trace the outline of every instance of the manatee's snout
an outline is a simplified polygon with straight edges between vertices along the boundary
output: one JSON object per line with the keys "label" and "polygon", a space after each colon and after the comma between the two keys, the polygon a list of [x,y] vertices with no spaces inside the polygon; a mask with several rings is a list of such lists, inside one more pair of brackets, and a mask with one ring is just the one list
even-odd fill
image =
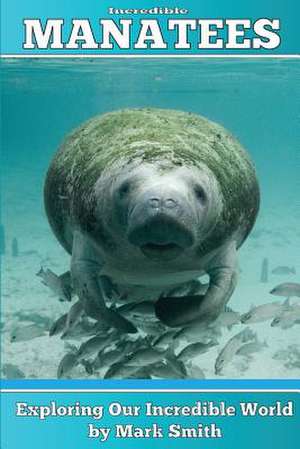
{"label": "manatee's snout", "polygon": [[180,255],[183,251],[193,245],[195,239],[194,235],[189,226],[190,219],[188,209],[183,196],[177,192],[170,190],[163,192],[155,191],[148,192],[137,199],[136,203],[129,214],[128,227],[128,232],[127,236],[130,243],[140,248],[144,255],[149,258],[155,260],[170,260],[175,258]]}

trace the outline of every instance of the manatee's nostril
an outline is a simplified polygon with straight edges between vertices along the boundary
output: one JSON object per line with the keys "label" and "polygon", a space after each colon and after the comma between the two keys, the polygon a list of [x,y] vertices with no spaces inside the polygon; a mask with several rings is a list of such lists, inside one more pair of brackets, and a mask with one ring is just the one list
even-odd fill
{"label": "manatee's nostril", "polygon": [[158,208],[160,205],[160,200],[157,198],[150,198],[150,206],[154,208]]}
{"label": "manatee's nostril", "polygon": [[166,208],[172,208],[176,207],[177,204],[176,201],[170,198],[169,198],[165,200],[164,204]]}

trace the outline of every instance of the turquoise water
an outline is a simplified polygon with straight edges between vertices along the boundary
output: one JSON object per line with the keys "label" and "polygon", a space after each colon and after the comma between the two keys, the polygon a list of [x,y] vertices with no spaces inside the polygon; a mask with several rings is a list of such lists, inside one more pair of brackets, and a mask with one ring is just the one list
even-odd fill
{"label": "turquoise water", "polygon": [[[32,60],[6,60],[2,65],[2,218],[5,236],[2,265],[2,311],[4,319],[4,332],[3,361],[21,366],[26,376],[41,377],[53,377],[55,364],[46,357],[39,338],[19,343],[9,343],[10,327],[22,325],[18,316],[20,310],[38,310],[51,318],[66,310],[65,305],[57,302],[41,284],[35,274],[42,264],[59,273],[68,270],[69,259],[50,231],[44,211],[42,192],[46,170],[54,153],[66,134],[83,121],[97,114],[126,107],[155,107],[179,109],[198,113],[221,124],[231,131],[248,150],[256,166],[262,197],[261,209],[255,229],[240,252],[241,274],[239,284],[230,304],[239,311],[246,311],[250,306],[275,300],[269,293],[270,289],[280,282],[299,281],[300,265],[300,87],[300,60],[238,60],[153,59],[57,60]],[[270,340],[270,367],[274,365],[272,377],[299,377],[299,367],[288,368],[272,359],[277,347],[283,350],[291,345],[299,345],[299,326],[285,331],[270,329],[269,323],[257,325],[256,330],[260,338]],[[261,367],[261,355],[242,373],[233,367],[228,372],[227,377],[269,377],[271,371]],[[296,274],[270,275],[267,285],[259,283],[262,259],[269,258],[270,269],[284,265],[295,269]],[[63,344],[58,340],[52,341],[54,353],[63,354]],[[17,239],[18,255],[13,258],[12,251],[13,239]],[[48,345],[48,336],[41,336],[43,345]],[[207,377],[212,377],[214,372],[208,368]],[[27,360],[23,351],[27,350]]]}

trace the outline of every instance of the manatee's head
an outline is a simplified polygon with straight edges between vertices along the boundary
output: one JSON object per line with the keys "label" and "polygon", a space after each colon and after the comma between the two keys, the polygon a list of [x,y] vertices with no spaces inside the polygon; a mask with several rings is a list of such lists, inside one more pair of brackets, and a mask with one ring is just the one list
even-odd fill
{"label": "manatee's head", "polygon": [[[206,167],[200,168],[181,166],[175,166],[169,163],[157,162],[124,167],[120,167],[114,174],[110,173],[110,182],[101,181],[96,190],[96,195],[102,196],[105,189],[106,205],[100,204],[99,211],[104,210],[109,211],[106,220],[106,227],[115,235],[137,254],[151,261],[165,262],[177,259],[184,254],[198,251],[202,243],[212,231],[221,212],[222,206],[221,196],[218,185],[214,177]],[[109,183],[109,188],[104,186]]]}

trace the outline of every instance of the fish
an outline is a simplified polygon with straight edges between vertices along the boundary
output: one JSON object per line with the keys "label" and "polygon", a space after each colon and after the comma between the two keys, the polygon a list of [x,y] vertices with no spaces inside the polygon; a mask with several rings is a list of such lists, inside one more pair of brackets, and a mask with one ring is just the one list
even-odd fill
{"label": "fish", "polygon": [[177,358],[172,347],[171,346],[167,352],[166,350],[166,356],[163,361],[169,365],[176,372],[182,377],[186,377],[187,373],[185,365],[182,361]]}
{"label": "fish", "polygon": [[219,375],[222,371],[234,357],[239,349],[242,345],[242,344],[252,340],[255,338],[254,332],[248,327],[243,330],[237,334],[232,337],[226,344],[220,352],[215,362],[215,375]]}
{"label": "fish", "polygon": [[275,352],[272,357],[275,360],[280,360],[278,361],[287,362],[283,365],[287,368],[300,368],[300,349],[299,345],[295,344],[291,344],[293,345],[289,345],[286,349],[281,349]]}
{"label": "fish", "polygon": [[141,317],[144,319],[147,318],[151,319],[155,318],[155,310],[154,303],[149,301],[141,301],[143,302],[132,303],[126,304],[122,306],[118,307],[117,311],[123,316],[124,316],[129,319],[132,318],[132,319],[136,318]]}
{"label": "fish", "polygon": [[120,341],[118,345],[118,349],[120,349],[123,353],[125,355],[129,354],[133,352],[140,347],[145,346],[149,346],[149,344],[142,338],[140,338],[134,341],[128,340],[126,340]]}
{"label": "fish", "polygon": [[48,287],[59,299],[61,301],[71,301],[72,295],[71,287],[69,283],[69,271],[60,276],[56,275],[51,269],[44,270],[42,266],[39,272],[35,274],[42,279],[42,283]]}
{"label": "fish", "polygon": [[288,303],[272,302],[273,303],[268,303],[253,307],[246,313],[241,316],[241,322],[244,324],[256,323],[266,321],[275,317],[285,308],[288,307]]}
{"label": "fish", "polygon": [[296,274],[296,272],[295,267],[282,266],[278,266],[271,271],[273,275],[274,274],[279,275],[283,275]]}
{"label": "fish", "polygon": [[79,322],[74,327],[63,333],[64,334],[60,338],[64,340],[75,339],[82,337],[91,337],[96,335],[99,336],[106,336],[107,338],[107,332],[109,328],[105,327],[106,330],[104,334],[103,330],[104,331],[103,325],[99,326],[98,323],[92,323],[86,318],[88,317],[83,316]]}
{"label": "fish", "polygon": [[196,365],[191,363],[187,368],[187,376],[185,377],[192,379],[205,379],[206,376],[205,375],[202,369]]}
{"label": "fish", "polygon": [[149,372],[149,371],[146,366],[146,368],[141,368],[136,371],[127,378],[131,379],[151,379],[152,377]]}
{"label": "fish", "polygon": [[172,350],[168,349],[165,351],[159,351],[151,347],[147,347],[149,348],[143,348],[139,349],[135,352],[132,355],[127,362],[127,366],[134,366],[143,367],[143,366],[152,364],[162,360],[166,357],[171,354]]}
{"label": "fish", "polygon": [[152,345],[157,348],[161,349],[165,349],[170,346],[168,345],[173,345],[174,349],[178,346],[179,342],[174,340],[174,338],[175,334],[179,331],[175,330],[172,330],[165,332],[154,339]]}
{"label": "fish", "polygon": [[105,312],[105,316],[101,317],[99,321],[99,322],[103,322],[103,324],[113,328],[118,331],[125,334],[129,333],[132,334],[137,333],[137,329],[135,325],[120,314],[112,307],[108,308],[106,308]]}
{"label": "fish", "polygon": [[4,364],[2,367],[2,371],[4,375],[5,375],[7,379],[17,379],[24,378],[26,377],[23,371],[19,369],[16,365],[12,364]]}
{"label": "fish", "polygon": [[177,332],[174,337],[175,340],[180,339],[185,339],[190,342],[200,342],[207,343],[212,340],[216,340],[221,334],[220,330],[213,326],[205,326],[197,324],[183,328]]}
{"label": "fish", "polygon": [[238,350],[237,349],[236,355],[245,356],[249,356],[260,351],[265,348],[269,346],[268,345],[266,342],[267,341],[262,342],[257,339],[255,341],[243,344]]}
{"label": "fish", "polygon": [[294,305],[292,306],[291,306],[289,310],[284,311],[279,315],[273,319],[271,323],[271,327],[279,327],[282,329],[286,329],[291,327],[295,324],[299,324],[300,320],[300,306]]}
{"label": "fish", "polygon": [[140,366],[135,366],[127,365],[122,362],[118,362],[118,363],[113,364],[107,371],[104,376],[104,379],[124,379],[128,378],[134,374],[134,373],[140,369]]}
{"label": "fish", "polygon": [[227,310],[223,312],[219,315],[219,317],[215,320],[214,324],[215,326],[231,328],[233,326],[240,323],[241,321],[241,317],[239,313],[231,310]]}
{"label": "fish", "polygon": [[84,310],[83,308],[83,304],[79,299],[77,302],[72,305],[67,315],[66,323],[65,325],[65,329],[62,338],[67,334],[69,330],[73,329],[78,323],[80,320]]}
{"label": "fish", "polygon": [[272,359],[277,360],[284,361],[288,359],[289,355],[289,350],[287,349],[285,350],[279,350],[275,352],[272,356]]}
{"label": "fish", "polygon": [[118,362],[124,357],[124,353],[123,351],[118,349],[114,349],[106,352],[102,352],[100,351],[95,359],[92,364],[92,368],[93,372],[108,366],[108,367]]}
{"label": "fish", "polygon": [[137,318],[134,322],[138,329],[142,330],[145,333],[154,336],[156,336],[161,333],[165,331],[166,327],[159,321],[152,322],[150,321],[146,321],[145,319],[137,320]]}
{"label": "fish", "polygon": [[13,342],[28,341],[38,337],[44,336],[46,333],[45,329],[39,326],[35,325],[26,325],[28,326],[17,327],[13,330],[12,331],[10,335],[10,342]]}
{"label": "fish", "polygon": [[71,353],[67,353],[62,359],[59,364],[57,371],[57,378],[59,379],[67,376],[73,369],[75,367],[78,365],[77,355],[72,352]]}
{"label": "fish", "polygon": [[186,375],[179,371],[174,369],[172,365],[169,364],[164,361],[164,362],[157,363],[152,365],[148,368],[151,376],[157,377],[158,378],[177,379],[181,379],[186,377]]}
{"label": "fish", "polygon": [[88,360],[83,359],[82,358],[81,363],[84,367],[87,374],[89,375],[93,375],[95,370],[94,369],[93,364],[94,363]]}
{"label": "fish", "polygon": [[278,285],[271,290],[270,294],[277,296],[281,296],[289,298],[290,297],[300,297],[300,284],[298,283],[294,283],[286,282],[288,283],[283,283]]}
{"label": "fish", "polygon": [[213,341],[206,343],[199,342],[197,343],[193,343],[187,346],[178,354],[177,359],[183,362],[187,362],[201,354],[205,353],[212,347],[216,345],[217,344]]}
{"label": "fish", "polygon": [[262,264],[261,271],[260,282],[265,283],[269,282],[268,281],[269,269],[269,263],[268,258],[264,258]]}
{"label": "fish", "polygon": [[68,314],[66,313],[61,316],[56,320],[54,322],[50,328],[49,332],[49,336],[54,336],[59,334],[63,332],[66,326],[67,318]]}
{"label": "fish", "polygon": [[40,313],[28,311],[24,311],[20,310],[15,314],[21,322],[22,321],[29,321],[47,329],[49,329],[51,320],[48,316],[41,315]]}
{"label": "fish", "polygon": [[98,336],[93,337],[80,345],[77,355],[78,360],[82,360],[82,359],[90,357],[107,347],[112,343],[113,338],[115,338],[116,334],[112,334],[104,336],[106,337]]}

